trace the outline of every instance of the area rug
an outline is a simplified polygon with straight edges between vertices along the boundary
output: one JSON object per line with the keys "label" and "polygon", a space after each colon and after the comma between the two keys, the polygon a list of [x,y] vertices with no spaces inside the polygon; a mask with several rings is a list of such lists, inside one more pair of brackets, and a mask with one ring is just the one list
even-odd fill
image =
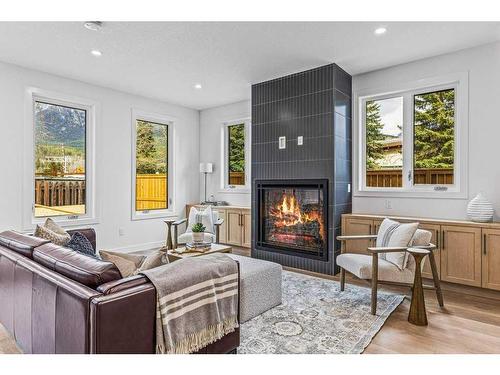
{"label": "area rug", "polygon": [[375,316],[370,313],[370,298],[371,290],[346,283],[345,292],[340,292],[340,282],[328,280],[283,270],[283,303],[259,316],[241,325],[241,343],[237,353],[244,354],[330,354],[338,353],[357,354],[362,352],[381,328],[390,315],[404,299],[403,295],[379,292],[377,312]]}

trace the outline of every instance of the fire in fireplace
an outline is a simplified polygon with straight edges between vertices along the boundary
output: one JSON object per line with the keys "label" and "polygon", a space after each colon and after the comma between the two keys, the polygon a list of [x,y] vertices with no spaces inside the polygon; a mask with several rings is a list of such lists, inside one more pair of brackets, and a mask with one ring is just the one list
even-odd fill
{"label": "fire in fireplace", "polygon": [[306,257],[326,259],[328,246],[327,235],[328,231],[327,222],[327,180],[275,180],[271,181],[256,181],[258,205],[259,205],[257,226],[258,234],[257,248],[273,251],[287,252]]}

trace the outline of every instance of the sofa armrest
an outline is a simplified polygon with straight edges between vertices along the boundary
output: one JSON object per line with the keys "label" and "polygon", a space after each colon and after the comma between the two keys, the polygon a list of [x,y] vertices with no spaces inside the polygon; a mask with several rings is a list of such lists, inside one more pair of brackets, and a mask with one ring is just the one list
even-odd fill
{"label": "sofa armrest", "polygon": [[155,354],[156,333],[155,329],[156,319],[156,291],[152,283],[125,289],[118,292],[93,298],[90,302],[90,353],[97,354]]}
{"label": "sofa armrest", "polygon": [[105,295],[108,295],[112,293],[116,293],[129,288],[135,287],[141,285],[147,284],[149,281],[145,276],[141,275],[135,275],[117,280],[112,281],[102,284],[97,287],[97,292],[98,291]]}

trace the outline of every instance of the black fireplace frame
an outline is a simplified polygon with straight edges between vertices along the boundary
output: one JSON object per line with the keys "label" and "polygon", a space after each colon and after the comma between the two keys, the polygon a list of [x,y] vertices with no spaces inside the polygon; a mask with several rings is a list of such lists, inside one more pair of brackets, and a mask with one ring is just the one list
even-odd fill
{"label": "black fireplace frame", "polygon": [[[261,250],[274,252],[282,254],[299,256],[301,257],[325,261],[328,261],[329,246],[328,223],[328,211],[329,203],[328,199],[329,179],[273,179],[271,180],[255,180],[255,189],[257,209],[256,225],[257,233],[255,245],[256,249]],[[305,250],[298,249],[288,246],[281,246],[268,243],[264,241],[264,234],[262,222],[264,218],[263,192],[267,188],[294,188],[292,187],[305,188],[313,188],[321,190],[323,194],[323,214],[325,230],[325,235],[323,248],[319,254],[315,254]]]}

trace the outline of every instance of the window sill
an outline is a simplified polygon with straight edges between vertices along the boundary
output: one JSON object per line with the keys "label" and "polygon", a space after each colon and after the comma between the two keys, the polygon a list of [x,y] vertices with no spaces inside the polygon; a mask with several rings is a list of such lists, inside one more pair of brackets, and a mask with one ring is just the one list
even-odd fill
{"label": "window sill", "polygon": [[228,193],[245,194],[249,194],[251,193],[251,189],[249,188],[234,188],[232,189],[226,188],[218,191],[218,193]]}
{"label": "window sill", "polygon": [[167,219],[178,218],[179,215],[172,210],[172,211],[168,210],[170,211],[153,212],[147,213],[141,213],[133,212],[132,215],[131,220],[134,221],[144,220],[155,219]]}
{"label": "window sill", "polygon": [[[61,219],[53,216],[49,217],[59,225],[64,228],[69,228],[86,226],[99,224],[99,219],[95,217],[84,217],[76,219]],[[39,218],[33,218],[29,225],[24,226],[23,231],[33,231],[37,225],[43,224],[48,217],[43,217]]]}
{"label": "window sill", "polygon": [[425,191],[407,191],[409,190],[404,191],[370,190],[363,190],[359,191],[355,191],[353,194],[353,197],[368,197],[391,198],[406,198],[429,199],[450,199],[465,200],[469,198],[467,192],[451,191],[447,192]]}

